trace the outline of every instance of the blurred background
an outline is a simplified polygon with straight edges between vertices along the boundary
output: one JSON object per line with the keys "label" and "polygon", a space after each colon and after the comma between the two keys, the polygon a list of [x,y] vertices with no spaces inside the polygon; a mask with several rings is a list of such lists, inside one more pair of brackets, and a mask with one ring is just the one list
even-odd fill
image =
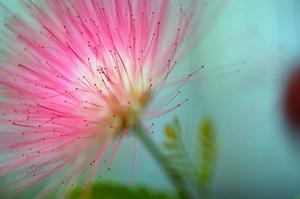
{"label": "blurred background", "polygon": [[[231,0],[219,1],[209,0],[208,3],[223,4],[215,19],[208,15],[206,24],[200,23],[198,28],[210,26],[209,30],[199,40],[198,44],[179,63],[178,74],[187,69],[191,70],[200,65],[205,65],[204,69],[189,82],[182,91],[182,99],[188,97],[190,101],[180,108],[161,118],[149,121],[154,123],[154,132],[153,137],[157,143],[162,143],[163,137],[161,133],[164,125],[177,115],[182,123],[187,127],[186,137],[192,141],[194,128],[204,116],[210,115],[215,124],[218,149],[216,168],[213,184],[213,197],[218,198],[254,198],[259,199],[272,198],[289,199],[296,198],[300,190],[300,136],[295,135],[287,124],[283,107],[286,86],[289,76],[293,72],[300,55],[300,0],[294,0]],[[142,146],[133,138],[128,138],[121,147],[115,159],[109,172],[104,167],[100,169],[101,177],[100,181],[107,182],[116,182],[120,184],[138,186],[146,186],[150,189],[161,191],[174,191],[171,185],[156,163]],[[1,0],[6,6],[19,13],[23,12],[17,1]],[[35,190],[24,191],[20,198],[31,197]]]}

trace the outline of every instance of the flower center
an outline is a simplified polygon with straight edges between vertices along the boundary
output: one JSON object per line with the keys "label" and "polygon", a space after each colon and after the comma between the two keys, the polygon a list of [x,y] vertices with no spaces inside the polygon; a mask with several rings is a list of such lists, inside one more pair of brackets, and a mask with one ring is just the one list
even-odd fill
{"label": "flower center", "polygon": [[133,125],[140,120],[140,117],[145,109],[145,108],[149,102],[152,94],[148,91],[144,91],[139,89],[134,88],[126,92],[119,91],[120,93],[109,96],[107,100],[109,103],[110,112],[107,118],[111,128],[113,128],[115,133],[122,133],[124,132]]}

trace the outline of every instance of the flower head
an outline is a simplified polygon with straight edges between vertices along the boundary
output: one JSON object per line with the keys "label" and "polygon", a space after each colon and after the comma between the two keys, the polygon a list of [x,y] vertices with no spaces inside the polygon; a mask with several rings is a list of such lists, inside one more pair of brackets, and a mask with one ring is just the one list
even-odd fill
{"label": "flower head", "polygon": [[[47,0],[36,3],[29,1],[24,3],[30,13],[30,19],[25,20],[18,16],[13,16],[6,22],[1,39],[5,44],[0,53],[0,87],[4,97],[1,100],[1,118],[0,149],[4,160],[0,164],[0,173],[5,174],[13,171],[17,173],[8,186],[17,190],[28,187],[43,179],[58,175],[60,180],[53,184],[53,187],[59,183],[74,185],[88,171],[87,183],[92,179],[98,165],[112,137],[120,134],[122,138],[131,126],[146,116],[159,115],[169,111],[164,106],[169,104],[178,94],[176,89],[174,95],[156,107],[151,108],[150,103],[156,92],[161,90],[175,66],[179,48],[190,27],[195,5],[191,4],[186,10],[182,5],[173,5],[167,0],[156,1],[138,0],[89,1],[69,0]],[[187,75],[180,83],[185,83],[192,75]]]}

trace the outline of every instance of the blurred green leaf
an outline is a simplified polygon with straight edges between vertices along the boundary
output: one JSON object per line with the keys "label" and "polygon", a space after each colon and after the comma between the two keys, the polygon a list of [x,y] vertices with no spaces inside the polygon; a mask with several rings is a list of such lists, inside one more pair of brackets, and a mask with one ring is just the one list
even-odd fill
{"label": "blurred green leaf", "polygon": [[216,145],[214,128],[212,120],[210,118],[206,118],[201,122],[200,122],[198,130],[199,138],[199,147],[201,156],[199,169],[198,172],[198,178],[200,186],[207,189],[210,185],[214,167],[215,162],[216,150]]}
{"label": "blurred green leaf", "polygon": [[181,127],[178,117],[175,116],[173,121],[175,125],[176,129],[176,131],[181,132]]}
{"label": "blurred green leaf", "polygon": [[165,148],[170,150],[171,149],[175,149],[177,146],[176,142],[172,142],[166,141],[164,144],[164,146]]}
{"label": "blurred green leaf", "polygon": [[152,191],[148,189],[145,187],[140,187],[130,188],[129,186],[114,184],[97,183],[84,190],[77,188],[73,190],[72,191],[69,198],[72,199],[176,199],[176,197],[174,196],[169,195],[163,192],[158,192]]}
{"label": "blurred green leaf", "polygon": [[176,132],[173,127],[169,126],[171,125],[166,125],[165,128],[164,132],[167,138],[171,140],[176,140],[177,137]]}

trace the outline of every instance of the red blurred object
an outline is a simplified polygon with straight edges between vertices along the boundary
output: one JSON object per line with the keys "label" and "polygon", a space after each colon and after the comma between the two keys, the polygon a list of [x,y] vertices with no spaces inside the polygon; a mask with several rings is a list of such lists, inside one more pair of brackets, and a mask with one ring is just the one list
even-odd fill
{"label": "red blurred object", "polygon": [[284,110],[287,121],[291,127],[294,127],[299,128],[300,126],[300,64],[299,67],[295,70],[293,72],[290,76],[287,82],[287,86],[284,95]]}

